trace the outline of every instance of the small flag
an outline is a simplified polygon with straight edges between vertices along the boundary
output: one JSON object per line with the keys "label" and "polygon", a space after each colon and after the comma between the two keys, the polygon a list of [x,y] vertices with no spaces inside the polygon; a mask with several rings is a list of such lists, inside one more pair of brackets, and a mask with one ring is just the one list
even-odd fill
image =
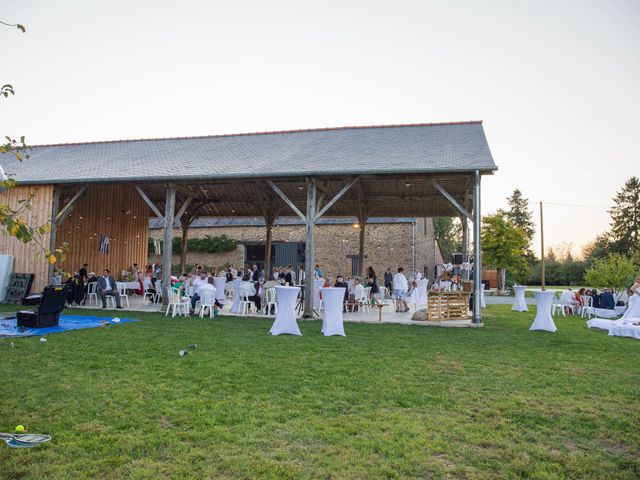
{"label": "small flag", "polygon": [[109,242],[109,237],[106,235],[101,235],[100,239],[99,252],[101,253],[108,254]]}

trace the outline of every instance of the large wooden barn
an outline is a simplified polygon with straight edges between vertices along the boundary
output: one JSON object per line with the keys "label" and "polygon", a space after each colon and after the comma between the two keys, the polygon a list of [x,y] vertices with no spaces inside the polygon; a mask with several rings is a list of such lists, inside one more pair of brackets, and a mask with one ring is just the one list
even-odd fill
{"label": "large wooden barn", "polygon": [[[266,244],[270,244],[272,227],[278,217],[295,215],[306,224],[305,267],[310,276],[314,262],[314,226],[321,216],[356,217],[362,226],[371,217],[419,217],[458,216],[473,223],[475,245],[479,244],[480,176],[493,173],[496,168],[480,121],[453,123],[354,127],[181,138],[130,140],[35,146],[29,159],[21,163],[9,154],[0,155],[0,163],[7,174],[19,181],[19,187],[2,194],[3,202],[15,205],[20,199],[31,198],[33,209],[25,215],[31,224],[52,223],[52,231],[41,239],[46,245],[59,246],[65,241],[72,247],[62,268],[73,269],[85,262],[117,272],[136,259],[142,263],[148,254],[149,217],[162,218],[165,244],[170,244],[175,224],[187,228],[195,219],[203,217],[261,217],[265,218]],[[34,244],[23,245],[6,235],[0,238],[0,253],[15,255],[14,272],[35,273],[34,289],[40,289],[50,281],[52,272]],[[171,266],[171,250],[165,249],[162,265],[166,272]],[[360,256],[366,241],[366,227],[360,232]],[[311,314],[311,295],[307,295],[306,313]],[[481,265],[480,251],[476,248],[475,265]]]}

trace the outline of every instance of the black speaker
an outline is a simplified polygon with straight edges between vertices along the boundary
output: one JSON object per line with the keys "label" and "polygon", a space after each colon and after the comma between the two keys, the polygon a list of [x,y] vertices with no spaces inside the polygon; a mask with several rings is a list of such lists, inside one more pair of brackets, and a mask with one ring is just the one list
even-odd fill
{"label": "black speaker", "polygon": [[37,311],[22,311],[17,313],[17,327],[40,328],[58,325],[59,315],[64,308],[68,292],[67,286],[49,286],[44,289],[41,303]]}

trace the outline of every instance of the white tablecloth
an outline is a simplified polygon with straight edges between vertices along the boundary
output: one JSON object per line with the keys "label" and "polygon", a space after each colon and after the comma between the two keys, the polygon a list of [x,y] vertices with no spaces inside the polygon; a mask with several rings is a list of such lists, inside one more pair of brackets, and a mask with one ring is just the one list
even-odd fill
{"label": "white tablecloth", "polygon": [[139,282],[135,281],[131,282],[127,281],[128,282],[118,282],[124,284],[126,289],[129,290],[141,290],[141,287]]}
{"label": "white tablecloth", "polygon": [[598,328],[604,330],[610,331],[613,326],[620,325],[624,324],[625,320],[623,319],[613,320],[598,318],[597,317],[588,320],[586,325],[590,328]]}
{"label": "white tablecloth", "polygon": [[313,306],[314,310],[318,311],[319,309],[320,295],[319,296],[320,291],[319,289],[324,285],[325,281],[324,279],[314,279],[313,288]]}
{"label": "white tablecloth", "polygon": [[277,307],[277,315],[270,331],[271,335],[290,334],[301,336],[302,335],[298,326],[295,312],[296,302],[300,287],[289,287],[275,286]]}
{"label": "white tablecloth", "polygon": [[525,286],[514,286],[515,298],[511,310],[514,311],[523,312],[528,311],[528,307],[526,303],[525,296],[525,291],[527,287]]}
{"label": "white tablecloth", "polygon": [[551,315],[551,308],[555,292],[551,291],[546,291],[536,290],[534,292],[537,308],[536,316],[530,330],[543,330],[545,331],[556,332],[557,329]]}
{"label": "white tablecloth", "polygon": [[594,310],[597,317],[599,318],[612,319],[618,317],[619,315],[615,310],[609,309],[595,308]]}
{"label": "white tablecloth", "polygon": [[418,293],[417,303],[427,305],[427,291],[429,280],[427,279],[421,279],[416,281]]}
{"label": "white tablecloth", "polygon": [[609,336],[620,336],[629,337],[637,339],[640,339],[640,326],[628,325],[613,325],[609,330]]}
{"label": "white tablecloth", "polygon": [[216,289],[216,300],[220,303],[224,305],[226,301],[225,290],[226,282],[226,278],[222,277],[214,277],[214,285]]}
{"label": "white tablecloth", "polygon": [[321,332],[326,336],[337,335],[345,336],[343,324],[343,303],[345,292],[345,288],[337,288],[327,287],[322,289],[323,307],[322,318],[323,319]]}
{"label": "white tablecloth", "polygon": [[614,309],[618,315],[622,315],[626,312],[627,308],[626,306],[615,306]]}
{"label": "white tablecloth", "polygon": [[233,288],[232,305],[230,311],[232,313],[239,313],[240,300],[241,302],[239,291],[242,280],[241,278],[235,278],[233,281]]}

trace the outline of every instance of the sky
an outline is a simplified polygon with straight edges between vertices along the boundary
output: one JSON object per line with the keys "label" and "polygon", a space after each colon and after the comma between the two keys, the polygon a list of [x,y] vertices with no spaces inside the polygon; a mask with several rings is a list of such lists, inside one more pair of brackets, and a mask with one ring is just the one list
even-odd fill
{"label": "sky", "polygon": [[640,27],[640,2],[636,0],[571,1],[468,0],[428,1],[192,1],[2,1],[0,21],[25,24],[26,34],[9,27],[0,28],[0,84],[12,83],[17,95],[0,101],[0,135],[25,136],[29,144],[183,136],[341,126],[481,120],[499,171],[483,180],[482,214],[504,207],[506,197],[517,187],[529,199],[538,223],[540,201],[544,202],[545,245],[571,245],[577,255],[585,244],[609,228],[611,199],[631,175],[640,175]]}

